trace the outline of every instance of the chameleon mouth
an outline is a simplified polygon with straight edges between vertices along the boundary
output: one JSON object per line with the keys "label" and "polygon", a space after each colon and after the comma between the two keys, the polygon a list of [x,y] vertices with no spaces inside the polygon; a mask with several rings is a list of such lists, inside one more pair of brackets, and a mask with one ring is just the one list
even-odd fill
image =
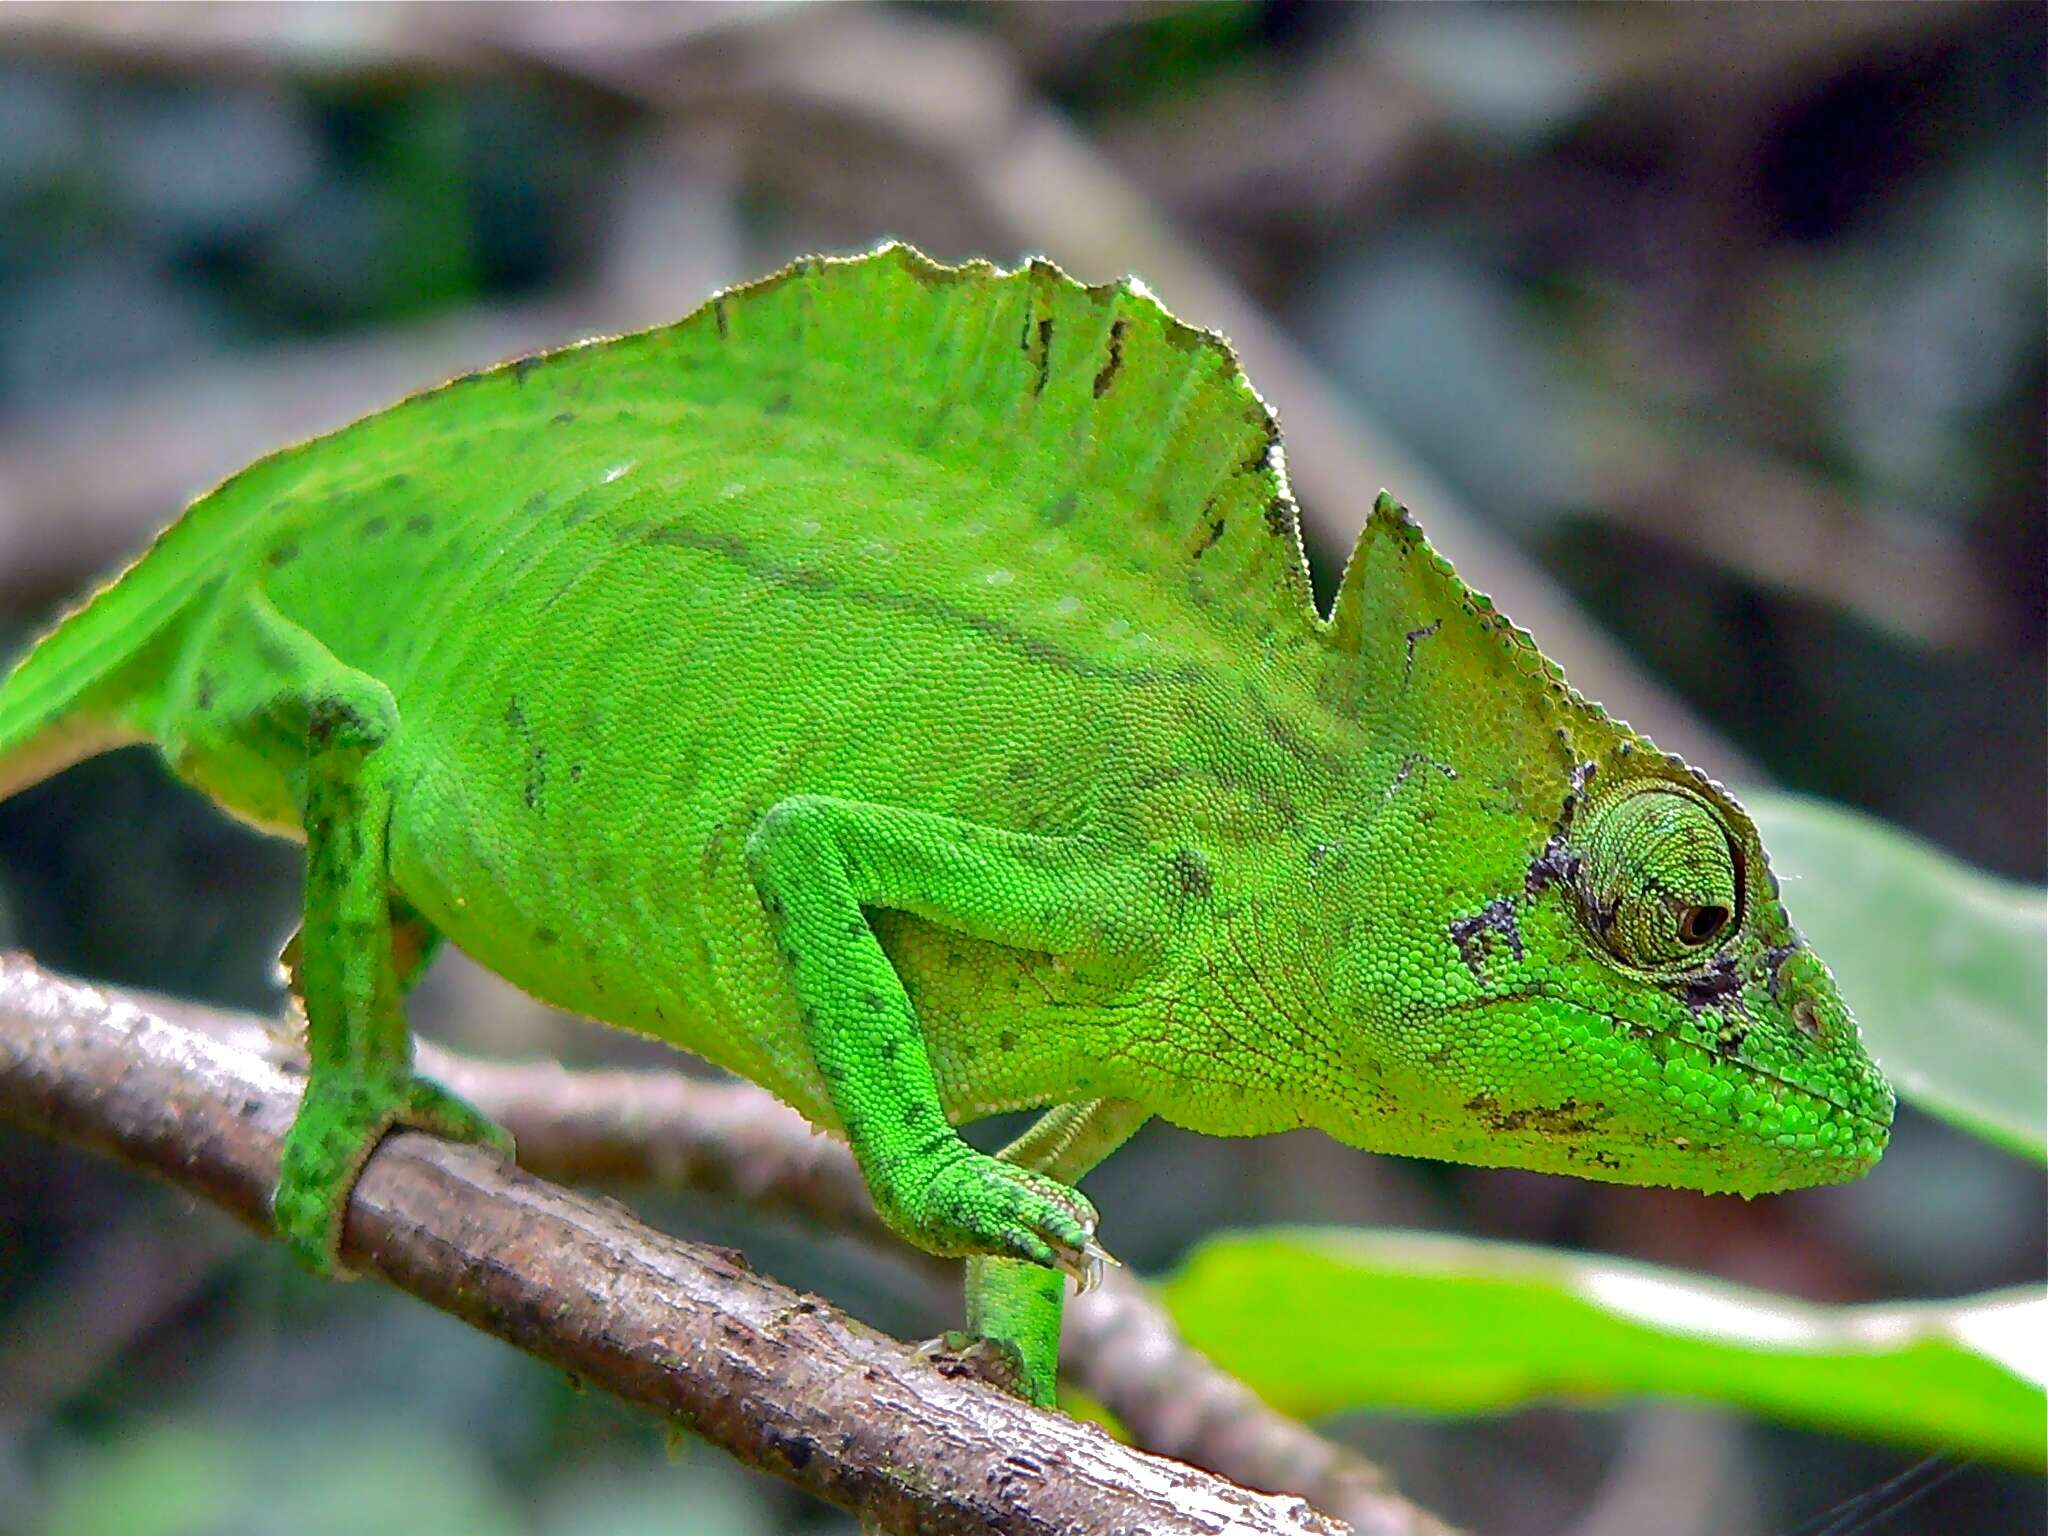
{"label": "chameleon mouth", "polygon": [[[1773,1085],[1785,1095],[1825,1106],[1842,1120],[1852,1123],[1856,1131],[1889,1138],[1889,1122],[1880,1120],[1837,1098],[1712,1046],[1701,1047],[1712,1060],[1754,1083]],[[1669,1030],[1635,1025],[1614,1015],[1568,1003],[1578,1012],[1605,1019],[1623,1033],[1647,1033],[1665,1041],[1676,1041],[1677,1037]]]}
{"label": "chameleon mouth", "polygon": [[[1890,1124],[1836,1098],[1712,1046],[1700,1047],[1713,1061],[1758,1085],[1772,1085],[1788,1097],[1802,1099],[1825,1107],[1860,1133],[1888,1139]],[[1668,1029],[1637,1023],[1607,1012],[1558,999],[1540,999],[1555,1005],[1560,1004],[1587,1018],[1601,1019],[1623,1035],[1640,1039],[1647,1036],[1679,1044],[1678,1037]],[[1464,1002],[1445,1011],[1460,1012],[1501,1003],[1530,1003],[1540,1000],[1534,994],[1507,994]]]}

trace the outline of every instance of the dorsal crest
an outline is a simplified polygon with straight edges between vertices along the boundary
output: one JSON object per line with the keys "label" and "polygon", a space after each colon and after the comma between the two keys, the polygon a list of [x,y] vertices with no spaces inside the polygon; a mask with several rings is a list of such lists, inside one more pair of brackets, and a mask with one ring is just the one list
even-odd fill
{"label": "dorsal crest", "polygon": [[944,266],[901,243],[852,258],[807,258],[776,274],[718,295],[700,311],[650,339],[725,375],[721,385],[800,414],[807,410],[1021,504],[1049,538],[1147,574],[1229,627],[1306,643],[1320,632],[1277,422],[1222,336],[1178,321],[1137,278],[1084,286],[1042,258],[1005,271],[984,261]]}

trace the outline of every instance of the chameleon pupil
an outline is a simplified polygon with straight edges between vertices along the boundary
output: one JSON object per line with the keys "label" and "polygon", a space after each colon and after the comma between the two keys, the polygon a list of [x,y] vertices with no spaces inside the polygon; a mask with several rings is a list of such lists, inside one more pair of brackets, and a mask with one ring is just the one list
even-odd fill
{"label": "chameleon pupil", "polygon": [[1680,925],[1680,936],[1683,942],[1695,946],[1709,942],[1725,925],[1729,916],[1728,909],[1717,905],[1688,907],[1683,914]]}

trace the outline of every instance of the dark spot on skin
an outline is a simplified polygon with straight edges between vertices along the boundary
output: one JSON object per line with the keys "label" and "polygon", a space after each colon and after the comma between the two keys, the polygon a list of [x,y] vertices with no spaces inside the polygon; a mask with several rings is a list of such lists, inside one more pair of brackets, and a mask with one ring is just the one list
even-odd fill
{"label": "dark spot on skin", "polygon": [[1581,866],[1581,859],[1567,851],[1562,834],[1551,837],[1537,858],[1530,864],[1525,879],[1525,893],[1532,898],[1550,885],[1559,884],[1574,888]]}
{"label": "dark spot on skin", "polygon": [[545,789],[547,748],[537,745],[532,750],[528,764],[524,788],[524,802],[529,809],[538,809]]}
{"label": "dark spot on skin", "polygon": [[1576,1099],[1569,1097],[1556,1106],[1534,1106],[1503,1111],[1492,1094],[1481,1093],[1465,1103],[1464,1107],[1468,1112],[1482,1117],[1490,1128],[1502,1132],[1517,1132],[1533,1127],[1547,1136],[1584,1134],[1593,1130],[1606,1113],[1605,1106],[1596,1104],[1582,1108]]}
{"label": "dark spot on skin", "polygon": [[721,342],[729,337],[729,325],[726,301],[723,297],[713,300],[713,310],[716,329]]}
{"label": "dark spot on skin", "polygon": [[314,705],[308,724],[308,741],[316,748],[327,747],[338,735],[361,742],[369,733],[368,721],[351,705],[343,701],[329,698],[320,700]]}
{"label": "dark spot on skin", "polygon": [[1013,1053],[1018,1044],[1018,1038],[1014,1032],[1007,1030],[999,1032],[997,1040],[999,1050],[1005,1053]]}
{"label": "dark spot on skin", "polygon": [[1791,1010],[1791,1016],[1796,1027],[1811,1040],[1819,1041],[1824,1037],[1821,1016],[1810,998],[1802,997],[1794,1001]]}
{"label": "dark spot on skin", "polygon": [[1279,442],[1279,432],[1276,424],[1259,409],[1246,419],[1258,429],[1261,435],[1256,447],[1239,466],[1243,472],[1256,473],[1264,470],[1269,466],[1273,452]]}
{"label": "dark spot on skin", "polygon": [[1034,397],[1041,396],[1047,384],[1049,375],[1050,350],[1055,322],[1048,316],[1038,321],[1038,354],[1036,360],[1036,372],[1033,389]]}
{"label": "dark spot on skin", "polygon": [[551,425],[566,425],[577,421],[577,413],[572,410],[563,410],[550,418]]}
{"label": "dark spot on skin", "polygon": [[300,551],[296,542],[288,541],[278,545],[271,550],[266,557],[268,565],[274,568],[282,567],[297,558]]}
{"label": "dark spot on skin", "polygon": [[914,1126],[924,1119],[927,1112],[927,1105],[914,1101],[905,1105],[902,1114],[903,1124],[907,1127]]}
{"label": "dark spot on skin", "polygon": [[1517,928],[1512,901],[1502,896],[1490,902],[1475,916],[1454,920],[1448,926],[1448,934],[1458,949],[1461,960],[1477,980],[1485,982],[1484,966],[1487,954],[1497,938],[1506,940],[1516,961],[1524,959],[1524,947]]}
{"label": "dark spot on skin", "polygon": [[538,356],[529,355],[516,359],[512,365],[512,371],[516,384],[523,386],[528,376],[542,362]]}
{"label": "dark spot on skin", "polygon": [[528,496],[522,506],[522,513],[529,517],[537,517],[548,508],[548,497],[544,492],[536,491]]}
{"label": "dark spot on skin", "polygon": [[764,414],[774,416],[788,413],[792,404],[792,395],[785,390],[771,398],[763,407]]}
{"label": "dark spot on skin", "polygon": [[516,696],[510,696],[504,716],[506,723],[516,730],[523,730],[528,723]]}
{"label": "dark spot on skin", "polygon": [[374,538],[382,535],[389,527],[389,520],[382,516],[376,516],[369,519],[362,525],[361,534],[364,539]]}
{"label": "dark spot on skin", "polygon": [[[1582,761],[1575,765],[1570,776],[1568,791],[1560,808],[1560,815],[1554,827],[1560,838],[1571,830],[1579,802],[1589,781],[1596,771],[1596,764],[1590,761]],[[1568,734],[1560,728],[1559,739],[1568,752],[1570,746]]]}
{"label": "dark spot on skin", "polygon": [[892,1063],[896,1061],[900,1052],[902,1042],[894,1037],[881,1042],[880,1053],[883,1060]]}
{"label": "dark spot on skin", "polygon": [[1696,1013],[1706,1009],[1724,1006],[1731,997],[1740,993],[1742,983],[1733,954],[1724,954],[1717,957],[1704,974],[1686,981],[1682,989],[1682,1000]]}
{"label": "dark spot on skin", "polygon": [[1296,526],[1297,513],[1294,504],[1288,497],[1274,497],[1265,508],[1264,520],[1269,534],[1277,538],[1285,538],[1292,535]]}
{"label": "dark spot on skin", "polygon": [[1183,848],[1176,851],[1172,860],[1172,873],[1177,888],[1182,896],[1198,899],[1206,898],[1212,894],[1213,883],[1209,866],[1199,851],[1191,848]]}
{"label": "dark spot on skin", "polygon": [[1070,489],[1040,509],[1040,520],[1050,526],[1062,526],[1071,519],[1078,505],[1078,493]]}
{"label": "dark spot on skin", "polygon": [[578,761],[570,764],[569,774],[573,783],[581,780],[584,770],[584,765]]}
{"label": "dark spot on skin", "polygon": [[214,703],[216,682],[211,674],[203,672],[198,675],[196,687],[196,705],[202,711],[211,709]]}
{"label": "dark spot on skin", "polygon": [[871,1011],[878,1012],[883,1011],[886,1007],[886,1001],[881,994],[871,991],[863,994],[862,1001],[864,1007]]}
{"label": "dark spot on skin", "polygon": [[1774,1003],[1779,1002],[1780,974],[1784,962],[1799,951],[1801,945],[1796,942],[1770,947],[1764,955],[1764,970],[1767,981],[1769,998]]}
{"label": "dark spot on skin", "polygon": [[1122,365],[1122,342],[1127,329],[1127,320],[1121,317],[1112,322],[1107,345],[1107,359],[1095,377],[1092,388],[1094,397],[1099,399],[1107,393]]}
{"label": "dark spot on skin", "polygon": [[1443,619],[1439,618],[1427,625],[1407,631],[1404,636],[1405,651],[1404,670],[1404,678],[1411,674],[1415,659],[1417,645],[1420,640],[1435,635],[1441,628]]}
{"label": "dark spot on skin", "polygon": [[470,371],[459,375],[450,381],[450,387],[456,387],[476,383],[482,379],[483,375],[480,371]]}
{"label": "dark spot on skin", "polygon": [[542,947],[551,947],[559,943],[559,935],[552,929],[544,927],[535,930],[533,937],[535,942]]}
{"label": "dark spot on skin", "polygon": [[1218,515],[1207,527],[1202,541],[1193,552],[1193,558],[1198,561],[1220,540],[1226,530],[1226,519]]}
{"label": "dark spot on skin", "polygon": [[405,525],[405,531],[409,534],[417,536],[424,535],[431,531],[433,524],[431,516],[427,514],[421,513],[410,516]]}
{"label": "dark spot on skin", "polygon": [[1028,780],[1037,775],[1038,765],[1033,759],[1021,758],[1010,761],[1007,768],[1008,777],[1014,781]]}

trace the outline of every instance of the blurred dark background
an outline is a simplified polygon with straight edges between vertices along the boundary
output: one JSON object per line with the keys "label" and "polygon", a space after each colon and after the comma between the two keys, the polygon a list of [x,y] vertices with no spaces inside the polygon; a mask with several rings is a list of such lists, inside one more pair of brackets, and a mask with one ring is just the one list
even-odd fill
{"label": "blurred dark background", "polygon": [[[0,8],[0,659],[220,474],[435,379],[530,347],[679,317],[711,290],[805,254],[907,237],[942,259],[1047,252],[1089,281],[1135,269],[1184,317],[1230,332],[1283,419],[1325,583],[1381,482],[1595,694],[1736,782],[1773,782],[1861,806],[2005,876],[2048,876],[2044,543],[2044,13],[2039,5],[1368,6],[1194,5]],[[657,1431],[458,1325],[376,1289],[315,1285],[278,1252],[106,1166],[0,1131],[0,1533],[851,1531],[839,1517]],[[1627,1253],[1831,1301],[1954,1294],[2042,1275],[2041,1175],[1907,1110],[1891,1154],[1863,1184],[1750,1204],[1361,1156],[1305,1135],[1230,1145],[1154,1128],[1091,1182],[1130,1262],[1157,1270],[1217,1226],[1283,1220],[1419,1225]],[[277,1007],[270,962],[291,922],[299,855],[228,824],[137,751],[95,761],[0,808],[0,938],[76,974],[252,1008]],[[1668,1406],[1448,1424],[1362,1416],[1339,1431],[1394,1466],[1408,1492],[1487,1536],[1620,1533],[1646,1487],[1660,1532],[1764,1536],[1901,1471],[1910,1454]],[[956,1325],[955,1304],[906,1263],[722,1207],[633,1194],[661,1225],[742,1245],[757,1265],[907,1337]],[[495,1052],[674,1061],[537,1008],[452,958],[428,980],[415,1014],[429,1032]],[[1971,1468],[1881,1530],[2002,1533],[2045,1528],[2040,1481]]]}

